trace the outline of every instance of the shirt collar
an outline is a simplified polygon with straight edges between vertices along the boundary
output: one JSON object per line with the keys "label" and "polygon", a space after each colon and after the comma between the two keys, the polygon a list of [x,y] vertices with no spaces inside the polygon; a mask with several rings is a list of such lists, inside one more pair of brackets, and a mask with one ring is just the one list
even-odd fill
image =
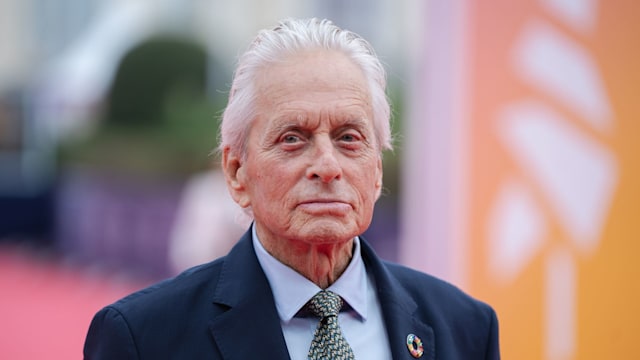
{"label": "shirt collar", "polygon": [[[268,253],[259,240],[253,223],[252,228],[252,239],[255,253],[262,268],[271,286],[278,314],[283,322],[289,322],[308,301],[318,292],[323,290],[312,282]],[[367,292],[369,291],[365,266],[360,254],[360,238],[354,237],[354,254],[349,264],[343,273],[328,289],[338,294],[364,321],[367,317]]]}

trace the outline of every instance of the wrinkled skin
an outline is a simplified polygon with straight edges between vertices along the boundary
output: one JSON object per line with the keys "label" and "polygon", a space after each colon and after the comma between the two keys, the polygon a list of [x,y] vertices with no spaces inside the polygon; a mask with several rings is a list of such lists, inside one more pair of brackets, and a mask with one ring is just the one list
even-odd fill
{"label": "wrinkled skin", "polygon": [[223,149],[223,167],[232,196],[241,207],[251,207],[260,241],[269,253],[323,288],[329,287],[344,270],[352,257],[353,238],[366,230],[370,224],[375,203],[380,194],[382,183],[382,168],[380,151],[375,139],[372,117],[371,99],[366,80],[361,70],[344,55],[335,51],[315,50],[289,56],[285,61],[269,65],[256,82],[258,114],[250,132],[245,157],[232,153],[229,148]]}

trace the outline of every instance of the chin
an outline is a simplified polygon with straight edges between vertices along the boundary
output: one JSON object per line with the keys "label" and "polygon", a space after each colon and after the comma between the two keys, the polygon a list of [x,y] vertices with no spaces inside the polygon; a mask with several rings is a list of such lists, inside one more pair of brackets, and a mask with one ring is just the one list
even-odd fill
{"label": "chin", "polygon": [[358,236],[357,227],[353,225],[347,225],[338,221],[318,220],[320,221],[306,222],[299,230],[300,237],[306,240],[310,243],[322,244],[339,243],[351,239],[357,235]]}

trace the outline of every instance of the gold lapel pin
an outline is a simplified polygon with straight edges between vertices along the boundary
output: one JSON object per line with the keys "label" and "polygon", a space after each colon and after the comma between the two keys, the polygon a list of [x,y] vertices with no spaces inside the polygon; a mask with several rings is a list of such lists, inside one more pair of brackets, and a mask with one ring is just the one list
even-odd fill
{"label": "gold lapel pin", "polygon": [[406,339],[406,344],[409,351],[414,358],[421,358],[424,353],[423,344],[421,339],[415,335],[413,334],[409,334]]}

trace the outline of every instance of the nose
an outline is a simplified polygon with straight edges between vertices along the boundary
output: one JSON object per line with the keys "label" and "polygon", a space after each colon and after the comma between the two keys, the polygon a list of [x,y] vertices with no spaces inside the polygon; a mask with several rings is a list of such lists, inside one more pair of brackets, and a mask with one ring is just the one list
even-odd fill
{"label": "nose", "polygon": [[324,183],[328,183],[334,180],[340,179],[342,175],[342,169],[338,160],[336,150],[331,140],[327,139],[317,139],[314,143],[314,150],[311,156],[313,157],[307,170],[307,177],[310,179],[319,179]]}

